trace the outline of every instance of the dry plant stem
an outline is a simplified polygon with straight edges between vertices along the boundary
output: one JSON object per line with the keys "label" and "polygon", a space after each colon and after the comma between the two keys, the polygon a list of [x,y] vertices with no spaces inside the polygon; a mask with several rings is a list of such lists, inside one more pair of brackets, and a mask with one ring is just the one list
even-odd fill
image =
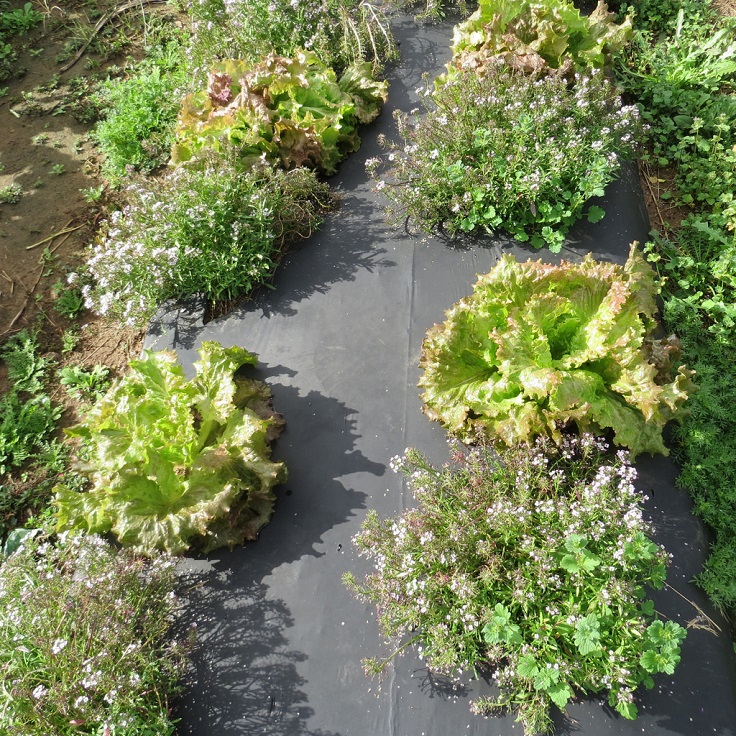
{"label": "dry plant stem", "polygon": [[65,231],[58,232],[57,235],[65,234],[65,236],[55,245],[50,249],[50,253],[53,253],[61,247],[66,241],[70,237],[71,233],[80,228],[84,226],[82,225]]}
{"label": "dry plant stem", "polygon": [[60,73],[64,73],[74,66],[84,54],[89,46],[97,35],[107,23],[127,10],[136,7],[150,4],[166,2],[166,0],[130,0],[109,13],[98,21],[90,37],[78,51],[72,60],[60,68]]}
{"label": "dry plant stem", "polygon": [[650,168],[640,161],[640,178],[644,180],[646,183],[650,193],[652,201],[654,205],[661,224],[662,233],[666,231],[667,227],[659,205],[659,197],[655,194],[650,182]]}
{"label": "dry plant stem", "polygon": [[15,282],[4,270],[0,270],[0,274],[10,283],[10,293],[12,296],[14,292]]}
{"label": "dry plant stem", "polygon": [[60,235],[71,232],[82,227],[81,225],[74,228],[69,229],[69,226],[73,220],[69,220],[67,224],[59,231],[31,245],[26,247],[26,250],[30,250],[35,248],[41,245],[54,239]]}
{"label": "dry plant stem", "polygon": [[3,336],[11,331],[24,312],[28,305],[30,300],[42,277],[46,267],[42,266],[35,282],[29,291],[20,309],[8,326],[0,335]]}
{"label": "dry plant stem", "polygon": [[[37,279],[29,291],[26,286],[27,296],[18,312],[11,321],[7,328],[0,334],[0,336],[4,336],[11,331],[24,312],[28,305],[32,296],[39,284],[45,270],[45,265],[42,258],[40,262],[41,267]],[[52,241],[61,235],[66,236],[50,249],[50,253],[54,253],[70,237],[71,233],[83,227],[82,225],[72,228],[67,227],[26,249],[29,249],[41,244]],[[3,270],[4,277],[13,282]],[[71,219],[67,225],[71,223]]]}
{"label": "dry plant stem", "polygon": [[[699,615],[687,623],[687,628],[697,628],[704,629],[715,635],[722,632],[721,627],[715,622],[703,611],[701,607],[681,593],[677,589],[665,582],[665,587],[674,592],[684,600],[693,606]],[[706,626],[701,623],[702,619],[707,621]]]}

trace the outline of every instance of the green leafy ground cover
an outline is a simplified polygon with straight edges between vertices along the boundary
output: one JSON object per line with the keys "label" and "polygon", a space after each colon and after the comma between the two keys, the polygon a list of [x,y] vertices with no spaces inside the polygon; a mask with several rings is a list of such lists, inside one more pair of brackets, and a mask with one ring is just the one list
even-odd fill
{"label": "green leafy ground cover", "polygon": [[[38,353],[37,333],[22,330],[6,342],[0,350],[0,356],[6,366],[10,387],[0,400],[0,477],[4,478],[0,484],[0,543],[14,527],[24,525],[29,513],[39,513],[50,500],[51,482],[65,468],[67,452],[56,438],[57,423],[63,410],[48,394],[47,385],[52,361]],[[23,474],[37,474],[37,483],[28,485],[21,483]]]}
{"label": "green leafy ground cover", "polygon": [[736,21],[717,14],[707,3],[689,1],[682,3],[639,2],[628,4],[636,13],[634,43],[617,64],[617,75],[629,93],[639,99],[643,118],[648,121],[649,164],[676,166],[676,187],[666,195],[686,209],[684,219],[652,223],[658,228],[649,247],[649,257],[662,275],[665,324],[682,338],[683,358],[696,372],[700,391],[691,398],[689,414],[674,433],[674,453],[683,468],[678,482],[692,494],[696,512],[714,532],[711,554],[698,581],[713,601],[733,617],[736,609],[736,440],[733,345],[736,337],[736,220],[733,193],[736,135]]}

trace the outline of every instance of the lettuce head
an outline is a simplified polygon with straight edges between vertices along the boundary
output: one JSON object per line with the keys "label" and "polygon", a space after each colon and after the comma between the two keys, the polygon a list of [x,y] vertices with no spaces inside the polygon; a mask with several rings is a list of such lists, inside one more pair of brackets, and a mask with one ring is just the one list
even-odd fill
{"label": "lettuce head", "polygon": [[357,127],[376,118],[387,97],[387,82],[373,80],[370,62],[356,63],[348,68],[340,79],[311,52],[298,50],[292,57],[270,54],[254,65],[241,60],[227,59],[216,63],[210,72],[207,89],[185,96],[178,118],[172,154],[172,163],[179,164],[192,158],[203,147],[218,149],[225,140],[237,146],[244,161],[264,160],[288,169],[298,166],[309,166],[329,175],[335,173],[340,160],[361,146]]}
{"label": "lettuce head", "polygon": [[478,9],[465,21],[454,28],[452,49],[453,57],[448,67],[449,76],[456,74],[458,69],[474,69],[480,74],[490,61],[502,61],[515,68],[529,72],[551,69],[602,67],[610,61],[611,54],[623,48],[632,36],[631,18],[627,17],[622,24],[615,24],[615,14],[608,11],[607,4],[601,1],[590,15],[582,15],[571,0],[480,0]]}
{"label": "lettuce head", "polygon": [[161,549],[173,554],[182,553],[195,543],[206,552],[221,546],[232,547],[254,538],[271,517],[275,498],[272,488],[287,478],[284,464],[270,461],[270,444],[280,432],[284,421],[270,409],[271,392],[263,382],[234,375],[240,367],[257,363],[255,355],[239,347],[224,348],[217,342],[203,342],[194,380],[187,381],[174,353],[145,351],[142,358],[131,362],[128,373],[113,386],[68,433],[81,441],[75,468],[90,481],[88,490],[80,492],[62,484],[55,488],[57,530],[80,529],[92,533],[112,533],[124,545],[146,553]]}
{"label": "lettuce head", "polygon": [[661,436],[664,425],[678,413],[693,388],[692,372],[680,365],[673,379],[670,368],[677,341],[654,339],[657,286],[653,272],[633,243],[626,265],[596,262],[589,254],[581,263],[544,264],[540,261],[519,262],[506,254],[491,272],[478,278],[473,294],[448,309],[445,322],[430,328],[424,341],[420,364],[424,371],[420,381],[425,413],[461,439],[471,441],[480,436],[509,446],[544,434],[559,442],[563,428],[574,424],[579,431],[600,434],[611,429],[616,443],[634,453],[668,453]]}

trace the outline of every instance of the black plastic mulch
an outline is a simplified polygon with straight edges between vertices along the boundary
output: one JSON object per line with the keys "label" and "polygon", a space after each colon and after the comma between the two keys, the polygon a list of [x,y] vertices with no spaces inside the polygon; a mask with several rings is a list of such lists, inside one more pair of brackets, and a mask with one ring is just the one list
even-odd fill
{"label": "black plastic mulch", "polygon": [[[180,734],[190,736],[451,736],[523,733],[512,716],[488,719],[472,715],[467,702],[490,688],[466,675],[455,682],[429,673],[411,651],[396,661],[380,687],[361,670],[361,658],[390,652],[378,633],[373,609],[357,601],[342,587],[341,573],[368,571],[350,543],[369,507],[391,516],[413,503],[400,478],[387,469],[391,457],[414,445],[439,463],[448,458],[444,432],[422,415],[417,386],[420,345],[425,332],[453,303],[470,292],[477,273],[488,272],[503,251],[523,258],[555,258],[501,239],[487,238],[463,249],[429,237],[414,237],[385,225],[380,195],[373,193],[364,169],[365,159],[379,154],[377,134],[395,135],[391,111],[415,108],[424,71],[434,75],[449,57],[450,24],[422,28],[407,20],[397,25],[403,62],[390,73],[390,102],[380,119],[363,132],[363,145],[332,181],[344,197],[341,208],[317,235],[284,260],[275,278],[275,288],[224,318],[203,326],[196,315],[173,311],[147,339],[147,346],[176,349],[189,370],[202,339],[240,345],[260,355],[257,374],[273,388],[275,408],[285,416],[288,428],[275,445],[275,457],[288,465],[291,480],[279,490],[275,515],[256,543],[192,562],[206,577],[187,615],[198,622],[200,642],[194,673],[179,706]],[[720,633],[691,628],[675,676],[657,676],[654,690],[639,693],[639,720],[627,722],[596,697],[570,706],[568,721],[557,713],[558,733],[621,734],[735,735],[736,731],[736,664],[728,628],[690,580],[700,567],[708,544],[701,525],[690,515],[687,494],[675,487],[676,467],[662,457],[639,461],[640,488],[651,496],[648,505],[659,539],[675,557],[667,580],[675,589],[656,594],[657,610],[683,624],[699,616],[690,599],[723,629]],[[624,262],[631,240],[646,240],[648,226],[636,172],[630,165],[604,198],[605,219],[594,225],[583,224],[574,231],[562,255],[569,260],[591,250],[597,258]]]}

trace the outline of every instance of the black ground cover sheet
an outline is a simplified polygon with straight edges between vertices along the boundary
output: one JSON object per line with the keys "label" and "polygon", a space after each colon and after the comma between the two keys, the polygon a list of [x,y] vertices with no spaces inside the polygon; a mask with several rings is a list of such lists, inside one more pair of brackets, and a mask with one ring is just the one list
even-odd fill
{"label": "black ground cover sheet", "polygon": [[[422,415],[417,383],[420,346],[426,330],[458,299],[470,293],[476,274],[489,271],[501,254],[558,260],[547,251],[537,252],[501,238],[485,238],[464,247],[395,230],[385,224],[380,195],[372,192],[364,168],[365,159],[379,154],[377,135],[395,136],[392,110],[414,108],[423,72],[435,74],[449,57],[451,24],[421,28],[408,19],[396,25],[403,60],[390,74],[390,100],[381,118],[363,132],[364,143],[332,181],[344,197],[339,213],[281,264],[274,286],[229,316],[203,326],[197,314],[171,311],[147,337],[147,346],[176,349],[189,372],[202,339],[242,346],[260,355],[257,376],[272,386],[275,408],[285,416],[287,429],[275,445],[274,457],[287,463],[290,481],[279,489],[275,515],[256,543],[190,562],[202,571],[204,584],[195,593],[187,618],[197,621],[200,641],[194,671],[178,709],[181,736],[451,736],[523,733],[512,716],[488,719],[471,714],[468,701],[491,688],[467,673],[455,681],[429,673],[411,649],[388,670],[380,687],[362,673],[361,659],[392,651],[380,638],[373,608],[355,600],[340,582],[345,570],[361,575],[369,569],[350,544],[368,509],[393,516],[414,502],[401,480],[388,469],[390,458],[413,445],[439,463],[448,458],[444,432]],[[736,734],[736,670],[729,630],[690,580],[698,571],[708,545],[704,531],[691,515],[687,494],[675,487],[676,468],[669,459],[643,458],[637,465],[659,540],[675,557],[667,579],[673,588],[656,594],[657,610],[683,624],[699,616],[695,603],[723,630],[690,629],[674,677],[658,676],[654,690],[640,692],[638,721],[625,721],[597,697],[570,706],[568,720],[556,713],[559,734],[680,734],[695,736]],[[590,250],[597,258],[624,262],[631,240],[646,240],[648,225],[635,169],[630,165],[602,201],[608,215],[599,223],[575,228],[561,256],[574,260]]]}

